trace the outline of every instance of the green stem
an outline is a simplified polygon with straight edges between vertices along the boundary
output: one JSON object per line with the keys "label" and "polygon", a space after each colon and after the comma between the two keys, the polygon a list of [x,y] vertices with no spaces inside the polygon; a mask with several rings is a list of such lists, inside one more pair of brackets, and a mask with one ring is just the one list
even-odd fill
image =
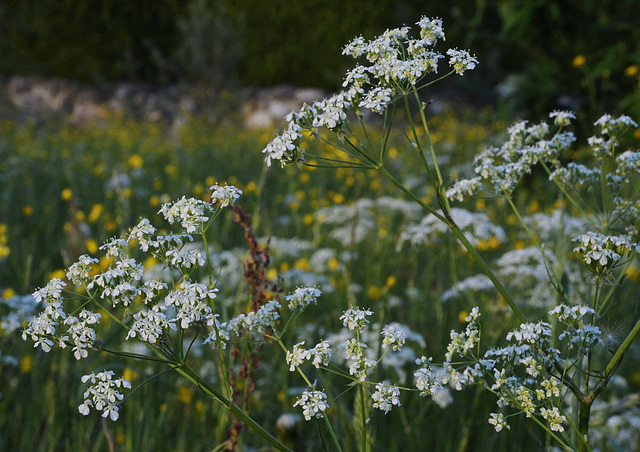
{"label": "green stem", "polygon": [[363,384],[359,384],[359,388],[361,404],[362,423],[361,442],[361,452],[367,452],[367,437],[366,414],[366,410],[365,399],[364,388]]}
{"label": "green stem", "polygon": [[533,232],[529,228],[524,221],[519,212],[517,208],[513,202],[510,196],[506,196],[508,202],[518,220],[525,230],[533,242],[536,247],[540,252],[546,266],[549,274],[553,277],[553,285],[557,288],[557,292],[566,299],[563,292],[561,292],[562,286],[556,274],[553,270],[551,265],[547,258],[541,243]]}
{"label": "green stem", "polygon": [[622,281],[626,276],[626,272],[631,264],[633,259],[629,259],[624,268],[600,305],[597,311],[597,315],[600,316],[611,299],[615,291],[619,286]]}
{"label": "green stem", "polygon": [[578,450],[579,452],[590,451],[588,436],[590,413],[591,408],[593,400],[587,401],[580,401],[579,414],[578,427],[580,438],[579,437]]}
{"label": "green stem", "polygon": [[[213,322],[213,326],[216,336],[216,345],[219,352],[220,370],[222,374],[223,380],[226,384],[225,385],[229,398],[231,398],[233,392],[230,383],[226,367],[221,339],[215,316],[216,315],[215,302],[215,298],[210,298],[210,306],[214,317]],[[211,290],[214,286],[212,273],[212,269],[208,244],[205,231],[204,230],[201,234],[206,255],[208,277],[209,281],[209,289]]]}
{"label": "green stem", "polygon": [[405,107],[412,131],[417,149],[428,176],[431,181],[432,185],[437,189],[438,185],[432,173],[425,156],[420,143],[415,126],[411,113],[407,95],[403,96]]}
{"label": "green stem", "polygon": [[434,148],[430,134],[421,100],[414,86],[413,92],[417,102],[422,122],[423,127],[425,131],[428,141],[429,147],[438,179],[438,188],[443,186],[443,180],[438,166]]}
{"label": "green stem", "polygon": [[617,367],[622,358],[624,354],[628,349],[637,335],[640,331],[640,320],[638,320],[633,328],[618,349],[606,367],[603,377],[606,381],[609,377]]}
{"label": "green stem", "polygon": [[383,167],[379,167],[385,177],[386,178],[418,204],[425,210],[429,213],[433,215],[441,221],[447,223],[447,219],[425,203],[413,193],[403,185],[392,175]]}
{"label": "green stem", "polygon": [[472,256],[481,267],[483,272],[488,276],[498,291],[503,297],[508,305],[517,316],[521,322],[526,323],[526,318],[506,291],[504,287],[472,244],[467,239],[448,213],[443,216],[427,205],[411,191],[405,187],[387,171],[384,167],[379,167],[385,177],[400,189],[429,213],[430,213],[440,220],[447,224],[457,238],[463,246]]}
{"label": "green stem", "polygon": [[238,406],[233,402],[225,397],[214,388],[202,379],[189,367],[185,366],[175,369],[178,373],[198,387],[198,388],[211,397],[219,401],[241,421],[270,444],[278,450],[282,451],[291,452],[291,450],[273,436],[259,424],[249,416]]}
{"label": "green stem", "polygon": [[[553,181],[567,198],[572,205],[580,212],[583,217],[587,219],[587,221],[597,228],[599,228],[598,224],[579,204],[557,180],[553,177]],[[540,160],[541,165],[542,165],[549,176],[551,175],[551,171],[543,160]]]}
{"label": "green stem", "polygon": [[516,315],[522,323],[526,323],[526,318],[522,312],[517,306],[490,268],[472,244],[468,240],[450,216],[449,217],[447,223],[450,228],[459,241],[472,256],[477,263],[481,266],[483,272],[492,282],[505,301]]}

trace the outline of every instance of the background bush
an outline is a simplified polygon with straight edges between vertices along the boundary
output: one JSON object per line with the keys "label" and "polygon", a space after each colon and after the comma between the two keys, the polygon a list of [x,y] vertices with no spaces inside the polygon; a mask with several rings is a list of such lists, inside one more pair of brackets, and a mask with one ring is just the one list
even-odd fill
{"label": "background bush", "polygon": [[[598,112],[617,109],[637,116],[638,98],[627,94],[638,87],[638,65],[640,61],[640,30],[636,25],[640,4],[635,0],[569,1],[464,0],[426,3],[413,0],[365,0],[358,2],[308,0],[302,3],[283,0],[231,2],[227,0],[168,0],[127,2],[112,0],[75,2],[67,1],[50,2],[8,0],[0,6],[0,27],[2,31],[0,73],[62,77],[89,82],[144,81],[155,83],[204,82],[220,85],[237,84],[266,86],[285,83],[334,89],[339,86],[346,60],[338,56],[343,45],[356,35],[373,36],[386,28],[412,24],[422,15],[443,17],[448,40],[476,52],[483,70],[465,82],[477,93],[472,99],[484,102],[498,98],[510,110],[525,110],[538,115],[552,108],[579,108],[587,106]],[[584,55],[584,64],[575,68],[572,63],[577,55]]]}

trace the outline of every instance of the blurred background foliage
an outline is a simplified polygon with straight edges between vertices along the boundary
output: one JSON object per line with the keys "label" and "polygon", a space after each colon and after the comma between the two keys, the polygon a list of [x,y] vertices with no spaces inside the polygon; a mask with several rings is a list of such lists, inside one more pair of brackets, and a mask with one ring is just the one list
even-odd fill
{"label": "blurred background foliage", "polygon": [[7,75],[34,75],[65,78],[94,83],[141,81],[159,84],[182,82],[206,83],[221,86],[290,84],[300,86],[314,86],[336,90],[349,60],[338,56],[343,45],[358,34],[371,38],[385,28],[413,24],[422,15],[442,17],[449,42],[473,50],[483,68],[454,87],[473,102],[497,102],[503,109],[539,115],[553,108],[588,109],[596,115],[605,110],[638,115],[638,94],[628,95],[638,87],[638,66],[640,62],[640,29],[636,26],[640,11],[638,0],[458,0],[454,2],[425,2],[414,0],[364,0],[357,2],[314,0],[295,2],[283,0],[233,2],[228,0],[166,0],[126,2],[121,0],[101,0],[44,2],[36,0],[6,0],[0,6],[1,54],[0,74]]}

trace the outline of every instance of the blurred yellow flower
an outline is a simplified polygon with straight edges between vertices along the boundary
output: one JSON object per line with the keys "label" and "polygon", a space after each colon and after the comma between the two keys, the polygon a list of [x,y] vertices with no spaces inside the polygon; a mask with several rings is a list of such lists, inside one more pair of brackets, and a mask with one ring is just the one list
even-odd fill
{"label": "blurred yellow flower", "polygon": [[573,67],[575,67],[577,68],[582,66],[586,64],[586,57],[583,55],[578,55],[573,58],[572,63]]}
{"label": "blurred yellow flower", "polygon": [[175,175],[177,173],[178,169],[175,165],[171,164],[165,166],[165,173],[171,176]]}
{"label": "blurred yellow flower", "polygon": [[22,210],[22,213],[26,216],[30,216],[32,215],[34,211],[33,207],[29,205],[25,205]]}
{"label": "blurred yellow flower", "polygon": [[132,369],[128,367],[124,369],[123,374],[123,378],[131,382],[135,380],[139,377],[138,373]]}
{"label": "blurred yellow flower", "polygon": [[245,188],[245,194],[248,194],[257,192],[257,184],[254,182],[252,181],[248,183]]}
{"label": "blurred yellow flower", "polygon": [[194,391],[192,387],[182,387],[178,388],[178,400],[183,403],[185,404],[189,404],[192,402],[193,398]]}
{"label": "blurred yellow flower", "polygon": [[464,323],[466,322],[465,320],[468,316],[470,314],[466,311],[463,310],[458,313],[458,320],[460,323]]}
{"label": "blurred yellow flower", "polygon": [[375,300],[379,299],[382,295],[384,291],[380,288],[376,286],[370,286],[367,291],[367,294],[370,299]]}
{"label": "blurred yellow flower", "polygon": [[103,209],[103,208],[102,204],[94,204],[91,209],[88,218],[89,223],[93,223],[97,221],[102,213]]}
{"label": "blurred yellow flower", "polygon": [[158,196],[154,195],[149,198],[149,203],[151,207],[157,207],[160,205],[160,201]]}
{"label": "blurred yellow flower", "polygon": [[303,218],[303,224],[306,226],[308,226],[312,224],[313,223],[314,215],[312,214],[306,214]]}
{"label": "blurred yellow flower", "polygon": [[301,258],[295,262],[294,267],[296,269],[306,271],[310,271],[312,270],[311,266],[309,262],[306,258]]}
{"label": "blurred yellow flower", "polygon": [[216,179],[214,177],[210,176],[206,178],[205,183],[207,186],[211,186],[215,184],[216,183]]}
{"label": "blurred yellow flower", "polygon": [[629,66],[625,69],[624,74],[629,77],[633,77],[634,76],[640,72],[640,69],[638,65],[633,65]]}
{"label": "blurred yellow flower", "polygon": [[289,265],[285,262],[284,262],[280,264],[279,268],[281,272],[285,272],[289,270]]}
{"label": "blurred yellow flower", "polygon": [[129,165],[131,168],[136,169],[142,167],[144,163],[143,159],[139,155],[135,154],[131,156],[130,156],[128,160]]}
{"label": "blurred yellow flower", "polygon": [[3,299],[7,299],[12,298],[16,294],[15,290],[11,288],[6,288],[2,293],[2,297]]}
{"label": "blurred yellow flower", "polygon": [[133,191],[130,187],[126,187],[122,192],[123,197],[127,199],[132,197]]}
{"label": "blurred yellow flower", "polygon": [[122,433],[118,433],[115,437],[115,443],[120,446],[124,444],[126,441],[126,436]]}
{"label": "blurred yellow flower", "polygon": [[338,269],[340,264],[339,260],[335,258],[331,258],[327,263],[328,268],[333,271],[337,270]]}
{"label": "blurred yellow flower", "polygon": [[341,204],[344,202],[345,198],[341,193],[337,193],[332,196],[332,200],[334,204]]}
{"label": "blurred yellow flower", "polygon": [[9,255],[10,253],[10,249],[8,246],[4,245],[0,245],[0,259],[1,259]]}
{"label": "blurred yellow flower", "polygon": [[68,188],[65,188],[61,193],[61,198],[66,201],[70,200],[72,198],[73,194],[72,190]]}
{"label": "blurred yellow flower", "polygon": [[478,199],[476,202],[476,209],[479,210],[484,210],[486,206],[485,200],[483,199]]}
{"label": "blurred yellow flower", "polygon": [[396,159],[398,156],[398,149],[395,147],[391,147],[388,151],[388,155],[390,159]]}
{"label": "blurred yellow flower", "polygon": [[308,183],[310,179],[310,177],[308,173],[302,173],[301,175],[300,173],[299,179],[301,183]]}
{"label": "blurred yellow flower", "polygon": [[20,369],[22,373],[28,373],[32,370],[33,364],[33,360],[31,356],[29,355],[25,355],[27,356],[23,356],[20,362]]}
{"label": "blurred yellow flower", "polygon": [[396,283],[396,281],[397,281],[395,276],[391,275],[386,280],[385,285],[388,289],[389,288],[393,287]]}
{"label": "blurred yellow flower", "polygon": [[54,271],[49,274],[48,279],[58,278],[60,279],[64,279],[66,276],[66,274],[64,270],[60,269]]}
{"label": "blurred yellow flower", "polygon": [[80,210],[75,213],[75,219],[81,222],[85,219],[85,215],[83,211]]}
{"label": "blurred yellow flower", "polygon": [[94,254],[97,253],[98,249],[98,246],[96,242],[92,239],[89,239],[85,241],[85,245],[90,254]]}

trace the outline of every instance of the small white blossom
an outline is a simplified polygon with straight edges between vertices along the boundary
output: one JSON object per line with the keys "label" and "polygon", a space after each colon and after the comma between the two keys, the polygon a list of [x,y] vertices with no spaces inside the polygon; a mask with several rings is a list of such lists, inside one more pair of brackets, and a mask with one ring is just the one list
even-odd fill
{"label": "small white blossom", "polygon": [[109,417],[113,421],[117,420],[119,416],[118,402],[123,399],[123,394],[118,390],[121,388],[131,388],[131,383],[123,378],[113,379],[114,371],[105,371],[96,374],[92,373],[88,375],[84,375],[80,380],[84,383],[90,381],[92,385],[85,391],[84,396],[85,402],[78,407],[79,412],[84,415],[88,415],[91,407],[99,411],[103,411],[102,417]]}
{"label": "small white blossom", "polygon": [[510,426],[507,424],[505,419],[504,418],[502,413],[490,413],[490,418],[488,422],[495,427],[496,432],[499,432],[503,430],[503,428],[510,430]]}
{"label": "small white blossom", "polygon": [[340,317],[340,320],[343,320],[343,324],[351,330],[362,330],[369,322],[365,317],[373,314],[373,312],[368,309],[350,308]]}
{"label": "small white blossom", "polygon": [[305,390],[300,398],[295,402],[293,406],[301,406],[303,410],[303,414],[306,420],[311,420],[312,417],[321,418],[323,417],[323,413],[329,406],[327,402],[327,397],[325,393],[321,391],[314,391]]}
{"label": "small white blossom", "polygon": [[312,304],[317,304],[317,299],[322,293],[317,287],[310,286],[306,287],[297,287],[293,294],[289,294],[286,298],[290,310],[299,310],[301,311],[309,305]]}
{"label": "small white blossom", "polygon": [[391,410],[393,406],[400,406],[401,404],[399,399],[400,391],[398,386],[381,383],[376,384],[376,391],[372,395],[373,407],[381,410],[387,413]]}
{"label": "small white blossom", "polygon": [[394,351],[397,351],[401,349],[405,342],[406,336],[405,330],[397,325],[389,325],[384,327],[382,331],[383,341],[383,348],[390,348]]}
{"label": "small white blossom", "polygon": [[225,207],[229,205],[233,205],[239,199],[242,194],[242,190],[231,185],[224,186],[220,186],[217,184],[209,188],[212,190],[211,201],[215,204]]}
{"label": "small white blossom", "polygon": [[474,69],[478,63],[478,61],[475,56],[471,56],[469,52],[465,50],[449,49],[446,54],[450,56],[449,65],[453,67],[456,73],[460,75],[463,75],[465,71]]}

